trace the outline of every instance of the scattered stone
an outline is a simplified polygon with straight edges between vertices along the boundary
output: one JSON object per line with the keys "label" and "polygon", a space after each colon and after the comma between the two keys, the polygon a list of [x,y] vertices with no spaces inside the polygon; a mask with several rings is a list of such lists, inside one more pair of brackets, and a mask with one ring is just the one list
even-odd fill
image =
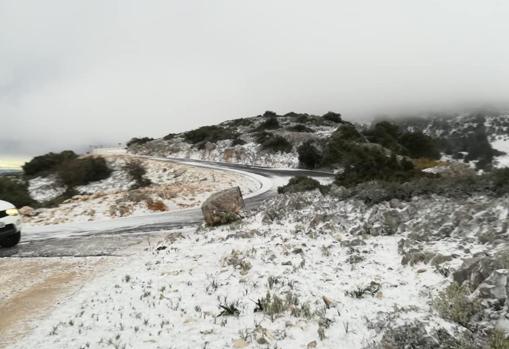
{"label": "scattered stone", "polygon": [[249,345],[245,340],[241,339],[237,339],[232,343],[232,347],[235,349],[240,349],[245,348]]}
{"label": "scattered stone", "polygon": [[323,296],[322,298],[328,310],[332,305],[333,307],[334,303],[331,299],[326,296]]}
{"label": "scattered stone", "polygon": [[24,206],[18,210],[21,215],[24,216],[29,217],[33,217],[35,214],[35,212],[33,208],[29,206]]}

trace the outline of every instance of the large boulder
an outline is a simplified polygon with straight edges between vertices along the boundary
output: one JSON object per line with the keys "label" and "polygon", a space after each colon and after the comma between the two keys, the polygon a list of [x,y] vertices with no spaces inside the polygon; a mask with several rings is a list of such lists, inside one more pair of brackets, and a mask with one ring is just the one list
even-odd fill
{"label": "large boulder", "polygon": [[239,187],[233,187],[235,188],[228,189],[212,194],[202,205],[202,211],[206,224],[210,226],[225,224],[235,221],[241,218],[241,211],[246,207]]}

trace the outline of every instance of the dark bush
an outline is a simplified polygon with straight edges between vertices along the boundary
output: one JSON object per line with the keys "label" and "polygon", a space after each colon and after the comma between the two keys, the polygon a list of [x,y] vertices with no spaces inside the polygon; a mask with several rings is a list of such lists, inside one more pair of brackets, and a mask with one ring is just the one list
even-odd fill
{"label": "dark bush", "polygon": [[300,123],[305,123],[309,121],[310,120],[310,116],[307,114],[300,114],[296,117],[296,121]]}
{"label": "dark bush", "polygon": [[25,175],[29,176],[33,176],[37,175],[46,174],[56,171],[57,167],[62,163],[66,161],[75,159],[79,156],[72,151],[67,150],[59,153],[50,153],[43,155],[34,157],[33,159],[23,165],[23,170]]}
{"label": "dark bush", "polygon": [[342,121],[341,114],[337,113],[336,113],[329,111],[329,112],[323,115],[322,117],[323,119],[337,123],[341,123]]}
{"label": "dark bush", "polygon": [[12,177],[0,177],[0,200],[8,201],[17,207],[27,206],[32,204],[33,202],[28,192],[27,184],[20,179],[10,178]]}
{"label": "dark bush", "polygon": [[364,182],[351,186],[346,190],[339,192],[341,199],[355,198],[363,201],[369,204],[373,204],[394,199],[409,201],[416,196],[422,196],[439,195],[454,199],[460,198],[464,199],[476,194],[497,197],[509,194],[509,188],[508,181],[509,171],[503,170],[502,172],[496,171],[482,175],[464,175],[452,177],[443,177],[436,175],[419,175],[414,177],[403,183],[391,180],[373,180]]}
{"label": "dark bush", "polygon": [[407,150],[409,156],[413,158],[419,158],[440,159],[441,155],[438,147],[436,142],[430,137],[426,135],[421,132],[416,132],[414,133],[404,133],[399,139],[400,144]]}
{"label": "dark bush", "polygon": [[174,133],[170,133],[163,137],[164,140],[172,140],[178,135]]}
{"label": "dark bush", "polygon": [[364,136],[356,129],[354,125],[350,124],[343,124],[337,128],[333,135],[340,138],[344,141],[358,142],[361,143],[366,142],[366,140]]}
{"label": "dark bush", "polygon": [[281,127],[276,117],[269,117],[268,119],[264,121],[259,125],[257,129],[258,131],[271,130],[279,129]]}
{"label": "dark bush", "polygon": [[231,127],[247,126],[251,126],[253,123],[254,122],[250,119],[246,118],[238,118],[240,119],[235,119],[228,122],[228,126]]}
{"label": "dark bush", "polygon": [[299,165],[301,168],[312,169],[319,167],[322,161],[322,155],[319,150],[315,147],[311,141],[307,141],[297,148],[299,161]]}
{"label": "dark bush", "polygon": [[494,189],[496,192],[500,194],[509,193],[509,168],[504,168],[502,169],[498,169],[493,171],[491,175],[493,179],[493,183]]}
{"label": "dark bush", "polygon": [[316,189],[320,189],[321,187],[320,183],[315,179],[304,176],[298,176],[290,179],[289,183],[286,185],[278,188],[278,193],[282,194],[287,193],[295,193],[300,192],[311,191]]}
{"label": "dark bush", "polygon": [[134,137],[128,141],[126,145],[129,147],[136,145],[142,145],[154,140],[154,138],[146,137],[138,138]]}
{"label": "dark bush", "polygon": [[290,142],[283,137],[279,135],[275,135],[267,132],[261,132],[257,134],[256,139],[257,143],[261,144],[263,150],[271,151],[276,152],[284,152],[288,153],[292,151],[293,147]]}
{"label": "dark bush", "polygon": [[108,166],[104,158],[100,157],[87,157],[87,158],[68,160],[61,164],[58,168],[57,173],[62,183],[70,187],[81,185],[85,185],[91,182],[108,178],[111,174],[111,170]]}
{"label": "dark bush", "polygon": [[276,117],[278,116],[275,112],[271,111],[265,111],[265,112],[262,116],[267,118],[272,117]]}
{"label": "dark bush", "polygon": [[220,126],[204,126],[194,130],[184,133],[184,137],[185,141],[191,144],[205,143],[208,142],[215,143],[221,140],[233,139],[238,136],[234,131],[224,128]]}
{"label": "dark bush", "polygon": [[233,138],[231,145],[233,146],[242,145],[246,144],[246,141],[242,140],[242,139],[238,137],[234,139]]}
{"label": "dark bush", "polygon": [[397,125],[387,121],[382,121],[375,124],[368,130],[363,133],[370,142],[379,144],[388,149],[399,154],[405,154],[406,150],[399,142],[399,139],[402,134],[401,129]]}
{"label": "dark bush", "polygon": [[129,161],[124,165],[124,169],[132,180],[136,182],[130,189],[136,189],[152,185],[151,180],[145,177],[146,171],[145,167],[144,167],[142,162],[134,159]]}
{"label": "dark bush", "polygon": [[393,152],[391,156],[387,156],[381,149],[362,147],[353,147],[346,157],[343,172],[338,174],[335,181],[337,185],[350,186],[364,182],[374,180],[378,180],[402,183],[418,176],[424,176],[425,174],[419,171],[415,170],[413,164],[409,161],[405,159],[399,159]]}
{"label": "dark bush", "polygon": [[288,127],[287,130],[293,132],[313,133],[316,132],[312,129],[302,124],[296,124],[296,125]]}

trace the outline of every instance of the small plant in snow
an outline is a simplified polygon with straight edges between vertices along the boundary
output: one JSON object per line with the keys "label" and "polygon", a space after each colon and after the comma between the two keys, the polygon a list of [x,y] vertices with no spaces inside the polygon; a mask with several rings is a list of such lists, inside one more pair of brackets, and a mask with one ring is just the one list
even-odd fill
{"label": "small plant in snow", "polygon": [[509,349],[509,341],[503,331],[496,328],[490,336],[489,341],[489,349]]}
{"label": "small plant in snow", "polygon": [[232,303],[228,304],[220,304],[219,307],[222,310],[218,316],[218,317],[223,316],[239,316],[240,314],[240,312],[238,308],[236,303]]}
{"label": "small plant in snow", "polygon": [[380,291],[381,286],[378,282],[372,281],[368,286],[364,287],[357,287],[356,289],[349,291],[345,291],[345,295],[355,298],[362,298],[366,295],[368,295],[373,296]]}
{"label": "small plant in snow", "polygon": [[471,317],[480,309],[478,302],[470,300],[470,291],[466,285],[460,285],[453,281],[445,290],[441,291],[433,301],[433,306],[443,318],[456,322],[461,325],[467,327]]}
{"label": "small plant in snow", "polygon": [[229,265],[241,270],[241,274],[247,274],[252,267],[252,265],[247,259],[246,254],[238,250],[232,250],[230,254],[224,258],[223,259],[223,265]]}

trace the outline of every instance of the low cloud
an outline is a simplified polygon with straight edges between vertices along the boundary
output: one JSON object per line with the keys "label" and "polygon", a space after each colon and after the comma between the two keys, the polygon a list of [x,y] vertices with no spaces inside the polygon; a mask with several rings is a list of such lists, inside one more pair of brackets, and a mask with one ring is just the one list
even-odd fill
{"label": "low cloud", "polygon": [[509,47],[507,43],[509,3],[502,1],[477,2],[465,0],[413,2],[401,0],[381,1],[328,1],[314,2],[293,0],[244,2],[234,1],[162,1],[140,2],[89,1],[80,3],[54,0],[40,2],[34,1],[0,2],[0,112],[2,135],[0,153],[33,153],[64,148],[82,149],[91,144],[114,144],[136,136],[158,136],[228,119],[259,114],[268,109],[282,113],[296,111],[321,114],[331,110],[342,112],[347,119],[366,119],[378,114],[506,103],[509,89]]}

